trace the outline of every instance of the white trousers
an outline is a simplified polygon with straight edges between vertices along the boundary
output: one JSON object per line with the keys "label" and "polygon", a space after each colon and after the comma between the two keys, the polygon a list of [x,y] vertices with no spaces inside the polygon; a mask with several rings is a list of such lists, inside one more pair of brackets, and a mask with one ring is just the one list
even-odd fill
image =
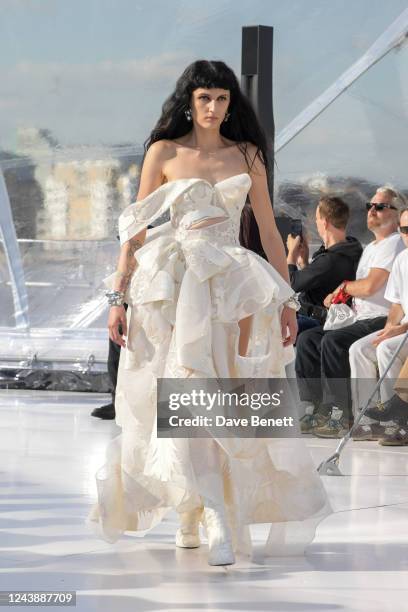
{"label": "white trousers", "polygon": [[[371,342],[377,337],[377,331],[362,338],[351,345],[349,353],[351,372],[351,381],[353,400],[353,409],[354,417],[364,407],[372,392],[377,379],[382,376],[394,355],[397,348],[404,335],[396,336],[381,342],[376,348]],[[408,339],[403,346],[393,364],[388,372],[380,390],[380,398],[383,403],[394,395],[394,384],[408,355]],[[377,398],[373,397],[372,404],[374,404]]]}

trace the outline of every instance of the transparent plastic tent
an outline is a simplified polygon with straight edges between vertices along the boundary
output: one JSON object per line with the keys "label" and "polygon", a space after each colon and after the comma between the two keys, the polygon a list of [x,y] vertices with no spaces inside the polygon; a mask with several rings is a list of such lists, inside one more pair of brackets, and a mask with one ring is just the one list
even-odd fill
{"label": "transparent plastic tent", "polygon": [[[274,206],[277,213],[303,219],[312,242],[318,242],[313,220],[315,203],[321,193],[335,193],[344,197],[354,210],[349,233],[367,243],[364,203],[380,185],[389,184],[408,195],[407,156],[408,62],[408,9],[405,1],[358,0],[353,3],[299,0],[284,4],[277,0],[254,0],[250,2],[181,0],[174,3],[120,0],[110,6],[85,0],[71,3],[70,8],[45,2],[38,5],[9,0],[0,7],[0,62],[2,75],[0,129],[0,383],[39,387],[57,385],[50,372],[62,372],[62,387],[107,390],[106,363],[108,351],[107,314],[103,279],[115,270],[118,252],[117,219],[122,209],[136,199],[144,142],[160,113],[161,105],[186,65],[197,58],[224,59],[240,77],[242,26],[257,24],[274,26],[274,114],[277,133]],[[377,56],[363,66],[362,59],[375,52]],[[39,381],[38,373],[48,372],[47,383]]]}

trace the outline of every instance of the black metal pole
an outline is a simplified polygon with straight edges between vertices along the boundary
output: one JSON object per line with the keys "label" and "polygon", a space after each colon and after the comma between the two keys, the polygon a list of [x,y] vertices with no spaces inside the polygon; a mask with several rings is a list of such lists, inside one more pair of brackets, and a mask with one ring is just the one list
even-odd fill
{"label": "black metal pole", "polygon": [[[273,106],[273,27],[257,25],[259,26],[246,26],[242,28],[241,88],[250,100],[255,110],[268,139],[268,154],[269,160],[268,185],[271,202],[274,206],[274,171],[275,167],[274,154],[275,128]],[[263,249],[258,228],[252,208],[248,203],[244,207],[241,219],[240,240],[242,245],[253,250],[266,259],[268,259]],[[291,230],[291,219],[287,216],[275,216],[275,220],[286,249],[286,243],[287,237]]]}
{"label": "black metal pole", "polygon": [[257,25],[258,26],[246,26],[242,28],[242,50],[241,73],[241,88],[250,100],[257,114],[259,120],[268,138],[270,167],[268,178],[268,183],[271,201],[273,204],[274,182],[274,147],[275,129],[273,109],[273,27]]}

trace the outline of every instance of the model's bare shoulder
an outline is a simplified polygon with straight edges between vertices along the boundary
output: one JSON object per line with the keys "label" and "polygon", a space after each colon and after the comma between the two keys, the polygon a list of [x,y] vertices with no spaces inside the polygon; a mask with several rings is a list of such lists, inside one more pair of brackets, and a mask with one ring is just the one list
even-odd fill
{"label": "model's bare shoulder", "polygon": [[163,139],[155,143],[155,145],[158,145],[156,152],[158,157],[161,161],[164,170],[165,163],[173,159],[177,156],[177,149],[180,148],[180,144],[173,140],[167,139]]}
{"label": "model's bare shoulder", "polygon": [[138,199],[144,198],[163,183],[165,179],[163,169],[167,156],[167,151],[166,142],[159,140],[150,145],[145,155],[142,169],[138,195]]}
{"label": "model's bare shoulder", "polygon": [[222,136],[222,140],[225,146],[225,148],[236,147],[238,148],[239,142],[235,140],[230,139],[224,136]]}
{"label": "model's bare shoulder", "polygon": [[163,139],[159,141],[157,141],[157,144],[160,143],[161,149],[162,152],[166,154],[174,152],[177,146],[180,146],[180,143],[177,141],[169,139]]}
{"label": "model's bare shoulder", "polygon": [[149,155],[150,158],[159,159],[165,159],[166,154],[171,147],[171,141],[161,139],[155,142],[150,145],[148,150],[145,156]]}

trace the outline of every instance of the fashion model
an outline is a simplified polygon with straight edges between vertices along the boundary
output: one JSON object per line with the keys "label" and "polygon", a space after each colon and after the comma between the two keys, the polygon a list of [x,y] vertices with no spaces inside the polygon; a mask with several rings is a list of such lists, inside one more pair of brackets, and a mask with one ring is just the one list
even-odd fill
{"label": "fashion model", "polygon": [[[123,432],[109,444],[106,463],[97,473],[98,500],[89,517],[104,538],[113,542],[125,531],[143,532],[155,526],[170,509],[178,512],[180,523],[175,540],[180,548],[200,547],[200,522],[206,529],[210,565],[233,565],[236,552],[251,553],[250,524],[271,523],[265,554],[294,554],[313,539],[315,526],[328,512],[327,496],[303,442],[298,439],[168,438],[156,437],[157,378],[283,378],[297,332],[295,302],[289,282],[284,246],[276,227],[267,185],[268,155],[266,139],[251,105],[240,90],[236,76],[223,61],[195,61],[181,75],[172,94],[163,105],[162,114],[147,141],[137,201],[126,208],[119,218],[121,246],[117,272],[108,279],[110,307],[109,336],[122,347],[116,393],[116,420]],[[263,249],[269,261],[239,245],[240,215],[248,196],[258,225]],[[145,230],[168,209],[171,220],[153,229]],[[122,303],[129,304],[127,314]]]}

